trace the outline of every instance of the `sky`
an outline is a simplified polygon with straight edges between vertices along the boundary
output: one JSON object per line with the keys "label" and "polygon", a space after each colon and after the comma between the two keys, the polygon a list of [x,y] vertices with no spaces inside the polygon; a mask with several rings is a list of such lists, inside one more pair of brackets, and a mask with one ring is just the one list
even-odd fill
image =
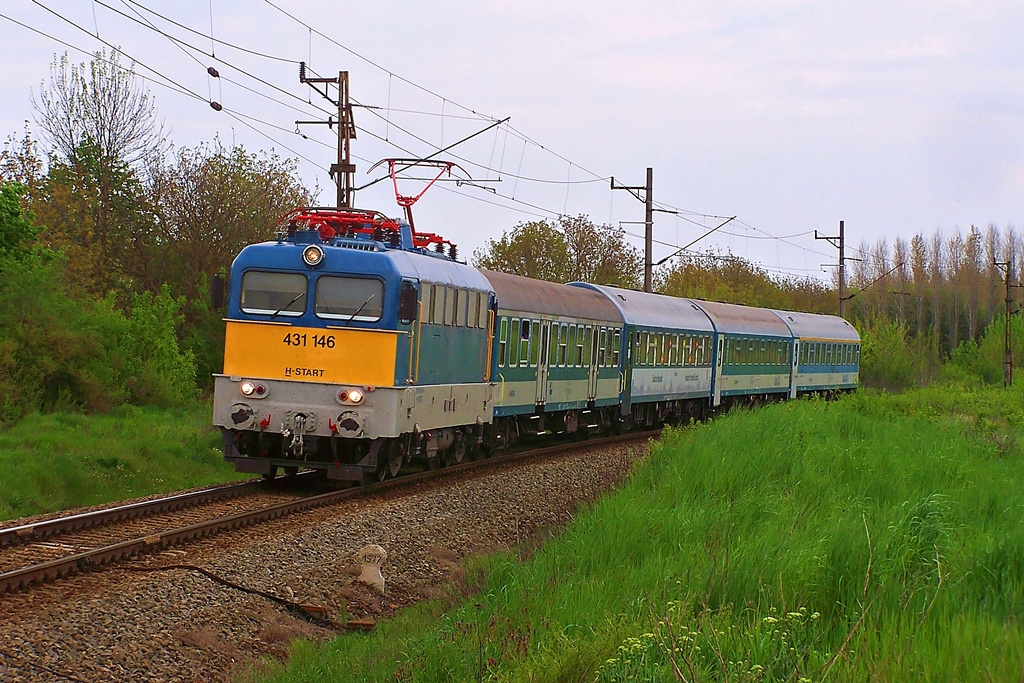
{"label": "sky", "polygon": [[[457,243],[464,259],[520,222],[580,214],[626,231],[628,241],[642,250],[644,204],[609,182],[639,187],[653,167],[655,262],[733,216],[737,218],[691,248],[747,257],[775,275],[829,279],[838,253],[813,233],[834,235],[843,219],[851,257],[862,244],[979,227],[1024,225],[1024,3],[980,0],[863,1],[746,0],[637,2],[502,0],[349,3],[342,0],[183,0],[5,0],[0,9],[0,137],[21,136],[27,119],[38,137],[31,100],[49,80],[55,54],[85,63],[92,52],[117,46],[143,79],[176,148],[215,140],[297,159],[304,184],[321,189],[320,204],[333,204],[335,190],[326,170],[337,155],[333,128],[295,122],[325,119],[335,106],[298,80],[298,60],[324,78],[348,70],[358,133],[353,145],[357,187],[382,176],[370,166],[387,157],[423,157],[478,132],[440,157],[459,164],[454,176],[473,181],[437,183],[413,208],[417,229],[441,234]],[[391,181],[358,191],[355,205],[399,216]],[[405,196],[419,193],[428,169],[418,169],[398,186]]]}

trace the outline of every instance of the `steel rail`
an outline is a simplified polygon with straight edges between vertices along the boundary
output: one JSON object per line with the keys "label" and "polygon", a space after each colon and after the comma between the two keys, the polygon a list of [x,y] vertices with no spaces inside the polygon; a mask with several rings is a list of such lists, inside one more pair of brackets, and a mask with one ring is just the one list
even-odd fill
{"label": "steel rail", "polygon": [[324,493],[255,510],[227,516],[127,541],[9,572],[0,575],[0,594],[25,588],[37,582],[45,582],[103,566],[113,562],[226,531],[280,518],[295,513],[336,503],[348,499],[411,486],[460,473],[483,471],[522,460],[550,457],[586,446],[601,446],[655,439],[660,432],[644,432],[616,436],[569,444],[563,444],[490,458],[395,478],[374,484]]}
{"label": "steel rail", "polygon": [[184,493],[157,499],[113,507],[6,528],[0,530],[0,547],[17,543],[23,543],[60,533],[85,529],[134,518],[192,507],[206,503],[230,499],[257,490],[266,484],[260,480],[244,482],[212,487],[199,491]]}

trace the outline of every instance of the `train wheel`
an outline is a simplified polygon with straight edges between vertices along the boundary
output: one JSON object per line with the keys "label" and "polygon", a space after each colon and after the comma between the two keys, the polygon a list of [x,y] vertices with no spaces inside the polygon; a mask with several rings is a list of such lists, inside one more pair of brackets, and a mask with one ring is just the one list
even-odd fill
{"label": "train wheel", "polygon": [[465,458],[466,452],[466,447],[465,438],[460,434],[456,441],[444,455],[443,459],[445,466],[449,466],[461,464]]}
{"label": "train wheel", "polygon": [[[386,476],[395,477],[397,476],[405,460],[403,450],[397,441],[390,441],[385,445],[383,454],[384,460],[384,466],[386,470]],[[380,463],[378,463],[378,469],[380,469]]]}

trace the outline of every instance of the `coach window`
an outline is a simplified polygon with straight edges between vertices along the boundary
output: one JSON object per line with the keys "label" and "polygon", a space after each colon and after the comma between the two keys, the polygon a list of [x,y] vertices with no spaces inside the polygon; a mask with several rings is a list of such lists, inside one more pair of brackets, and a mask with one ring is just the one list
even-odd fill
{"label": "coach window", "polygon": [[568,327],[568,323],[563,323],[560,325],[559,340],[559,348],[558,363],[559,367],[565,367],[567,363],[567,355]]}
{"label": "coach window", "polygon": [[315,311],[318,317],[330,319],[343,319],[373,322],[381,319],[384,290],[383,282],[375,279],[329,276],[323,275],[316,280]]}
{"label": "coach window", "polygon": [[306,310],[308,301],[306,295],[308,284],[306,276],[298,273],[280,273],[261,271],[248,271],[242,277],[241,308],[245,313],[294,317],[302,315]]}
{"label": "coach window", "polygon": [[519,364],[521,324],[519,319],[512,319],[511,324],[511,329],[509,339],[511,346],[509,353],[509,367],[514,367]]}
{"label": "coach window", "polygon": [[505,364],[507,349],[507,337],[508,331],[507,327],[508,319],[503,316],[500,321],[499,346],[499,360],[498,365],[502,368]]}
{"label": "coach window", "polygon": [[593,326],[587,324],[584,334],[583,357],[583,363],[585,367],[590,367],[592,362],[592,352],[593,330]]}
{"label": "coach window", "polygon": [[528,319],[524,319],[521,324],[520,341],[520,364],[523,366],[527,366],[529,362],[529,348],[531,340],[531,321]]}
{"label": "coach window", "polygon": [[617,367],[620,365],[621,347],[621,330],[615,329],[612,336],[612,346],[611,361],[613,366]]}
{"label": "coach window", "polygon": [[[603,327],[600,328],[599,337],[598,354],[597,363],[598,367],[603,367],[606,365],[605,358],[605,352],[607,329]],[[642,364],[638,358],[637,365]]]}
{"label": "coach window", "polygon": [[541,322],[537,320],[533,320],[531,326],[531,348],[530,365],[533,367],[537,367],[539,359],[540,348],[542,335],[541,328]]}

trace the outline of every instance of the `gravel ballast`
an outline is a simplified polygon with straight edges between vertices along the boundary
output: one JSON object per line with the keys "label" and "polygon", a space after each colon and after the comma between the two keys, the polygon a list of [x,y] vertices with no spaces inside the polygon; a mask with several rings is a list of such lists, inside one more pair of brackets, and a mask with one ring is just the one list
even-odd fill
{"label": "gravel ballast", "polygon": [[[178,564],[195,565],[231,582],[295,602],[323,606],[331,617],[376,620],[461,585],[461,561],[470,556],[533,542],[561,528],[581,506],[620,483],[646,447],[617,445],[583,450],[571,455],[512,465],[435,484],[425,484],[296,515],[118,565],[111,570],[74,577],[58,583],[0,597],[0,681],[230,681],[268,657],[285,657],[294,638],[324,639],[336,636],[336,631],[311,624],[276,602],[216,583],[200,573],[184,569],[133,571]],[[355,554],[367,544],[378,544],[389,553],[382,569],[387,588],[382,596],[354,580],[361,570]]]}

